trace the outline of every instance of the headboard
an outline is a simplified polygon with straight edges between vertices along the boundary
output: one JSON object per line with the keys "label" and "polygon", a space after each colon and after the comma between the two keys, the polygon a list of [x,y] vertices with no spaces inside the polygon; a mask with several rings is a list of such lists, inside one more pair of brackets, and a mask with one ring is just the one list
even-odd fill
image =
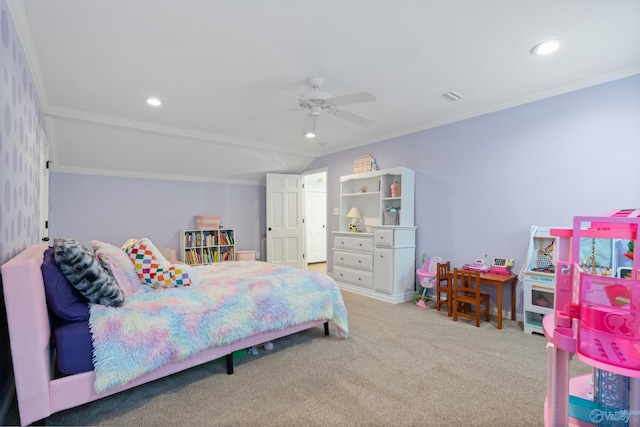
{"label": "headboard", "polygon": [[43,254],[47,247],[46,243],[29,247],[1,267],[2,278],[16,388],[19,399],[19,409],[22,423],[28,423],[45,418],[50,415],[49,382],[53,377],[50,322],[48,312],[41,269]]}

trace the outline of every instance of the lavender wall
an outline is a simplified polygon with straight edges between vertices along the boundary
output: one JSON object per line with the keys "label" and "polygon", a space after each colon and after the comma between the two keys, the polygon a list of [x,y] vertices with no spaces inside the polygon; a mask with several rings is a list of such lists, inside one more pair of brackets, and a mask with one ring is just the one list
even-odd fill
{"label": "lavender wall", "polygon": [[[417,259],[424,253],[443,257],[458,266],[477,258],[502,256],[516,259],[515,271],[519,271],[526,255],[530,225],[570,226],[574,215],[599,215],[617,208],[640,207],[640,167],[640,75],[631,77],[532,103],[319,158],[310,165],[308,170],[328,167],[328,230],[338,230],[338,217],[332,215],[333,208],[339,206],[339,176],[352,173],[352,159],[367,152],[376,158],[381,168],[404,166],[416,170],[416,191]],[[521,290],[518,286],[518,313],[522,311]],[[332,269],[332,255],[329,250],[329,270]]]}
{"label": "lavender wall", "polygon": [[[41,109],[32,78],[6,2],[1,0],[0,5],[0,172],[0,265],[28,246],[39,242],[38,228],[39,230],[40,146],[39,142],[43,124]],[[0,291],[0,424],[4,424],[3,419],[11,396],[12,372],[4,306],[4,301]]]}
{"label": "lavender wall", "polygon": [[65,237],[74,238],[86,244],[95,239],[120,245],[130,238],[149,237],[156,245],[179,249],[179,230],[195,228],[195,215],[219,215],[224,227],[235,229],[237,250],[261,250],[261,235],[265,228],[265,187],[257,185],[234,185],[149,179],[83,175],[53,172],[51,176],[50,237]]}

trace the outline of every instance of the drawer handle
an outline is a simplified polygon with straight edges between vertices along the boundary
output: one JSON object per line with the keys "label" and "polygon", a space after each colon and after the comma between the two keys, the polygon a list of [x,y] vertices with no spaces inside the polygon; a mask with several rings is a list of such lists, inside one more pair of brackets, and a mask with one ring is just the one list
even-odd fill
{"label": "drawer handle", "polygon": [[362,261],[360,260],[358,260],[358,263],[362,263]]}
{"label": "drawer handle", "polygon": [[362,280],[359,276],[358,279],[360,282]]}
{"label": "drawer handle", "polygon": [[345,259],[341,257],[340,260],[343,261]]}
{"label": "drawer handle", "polygon": [[359,246],[362,246],[362,243],[359,243]]}

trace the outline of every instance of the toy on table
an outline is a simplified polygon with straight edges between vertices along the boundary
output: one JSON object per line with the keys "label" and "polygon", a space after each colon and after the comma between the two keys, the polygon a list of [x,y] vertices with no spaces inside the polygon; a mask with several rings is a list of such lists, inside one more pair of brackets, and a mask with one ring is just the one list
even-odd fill
{"label": "toy on table", "polygon": [[511,269],[514,263],[514,259],[495,257],[492,262],[491,268],[486,271],[489,273],[491,273],[507,275],[511,274]]}
{"label": "toy on table", "polygon": [[489,269],[489,265],[486,265],[485,261],[481,259],[477,259],[471,264],[465,264],[461,267],[465,270],[476,271],[485,271]]}

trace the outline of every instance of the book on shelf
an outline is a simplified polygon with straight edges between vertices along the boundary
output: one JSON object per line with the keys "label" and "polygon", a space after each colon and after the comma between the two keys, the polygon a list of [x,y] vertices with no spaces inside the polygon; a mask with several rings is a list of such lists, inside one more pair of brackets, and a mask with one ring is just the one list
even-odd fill
{"label": "book on shelf", "polygon": [[221,245],[232,245],[234,244],[233,239],[233,232],[229,231],[221,231],[219,236],[220,244]]}

